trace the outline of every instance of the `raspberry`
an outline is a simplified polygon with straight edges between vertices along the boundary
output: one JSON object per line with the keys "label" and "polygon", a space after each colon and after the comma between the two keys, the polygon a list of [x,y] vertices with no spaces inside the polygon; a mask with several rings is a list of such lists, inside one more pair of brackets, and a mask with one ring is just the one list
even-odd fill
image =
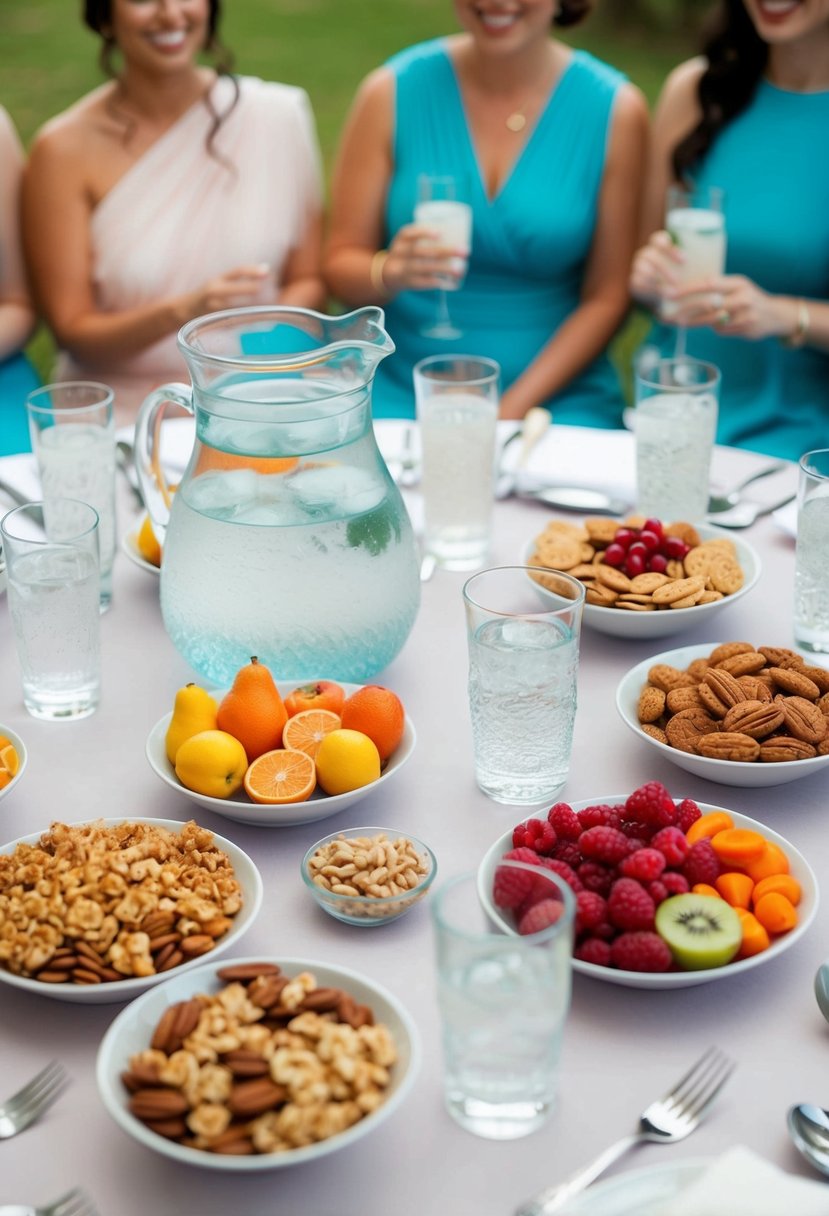
{"label": "raspberry", "polygon": [[699,883],[704,883],[713,886],[720,874],[720,863],[709,839],[705,838],[693,844],[689,850],[681,871],[691,887]]}
{"label": "raspberry", "polygon": [[527,847],[533,850],[538,854],[545,855],[551,852],[556,842],[555,830],[550,823],[536,818],[532,818],[514,828],[512,842],[514,847]]}
{"label": "raspberry", "polygon": [[545,858],[539,860],[543,868],[551,870],[566,882],[576,894],[583,889],[583,885],[574,869],[566,863],[553,858]]}
{"label": "raspberry", "polygon": [[592,930],[606,919],[606,901],[602,896],[595,892],[583,890],[576,895],[576,908],[575,931],[577,936],[588,930]]}
{"label": "raspberry", "polygon": [[641,842],[637,847],[643,847],[645,843],[649,841],[657,829],[654,825],[634,820],[624,820],[622,824],[622,829],[627,836],[632,840],[636,840]]}
{"label": "raspberry", "polygon": [[672,964],[671,951],[662,938],[654,932],[644,931],[621,933],[612,944],[610,948],[612,965],[623,970],[643,972],[666,972]]}
{"label": "raspberry", "polygon": [[551,807],[547,816],[548,821],[553,827],[559,840],[576,841],[582,832],[582,825],[579,817],[567,803],[561,802]]}
{"label": "raspberry", "polygon": [[662,881],[668,892],[668,894],[673,895],[687,893],[690,889],[688,879],[682,874],[676,871],[666,871],[662,876]]}
{"label": "raspberry", "polygon": [[657,906],[668,897],[668,890],[661,878],[647,883],[645,887]]}
{"label": "raspberry", "polygon": [[596,937],[588,937],[574,949],[574,958],[581,961],[601,966],[609,966],[611,958],[611,948],[608,942]]}
{"label": "raspberry", "polygon": [[598,862],[586,861],[577,868],[577,875],[584,888],[606,896],[610,891],[614,878],[614,871]]}
{"label": "raspberry", "polygon": [[583,830],[598,826],[608,826],[616,829],[620,828],[622,817],[619,808],[603,804],[598,804],[586,808],[579,812],[580,823]]}
{"label": "raspberry", "polygon": [[624,877],[619,879],[613,884],[608,900],[608,913],[610,921],[618,928],[624,930],[641,930],[652,929],[654,925],[655,907],[653,899],[639,882],[630,878]]}
{"label": "raspberry", "polygon": [[525,902],[533,887],[533,875],[526,871],[512,868],[508,866],[497,866],[493,883],[493,901],[497,907],[516,909]]}
{"label": "raspberry", "polygon": [[679,805],[677,809],[677,816],[676,825],[683,833],[687,833],[690,827],[695,821],[701,817],[701,811],[693,799],[686,798]]}
{"label": "raspberry", "polygon": [[602,862],[608,865],[617,865],[630,851],[630,843],[627,837],[617,828],[606,826],[594,826],[583,832],[579,840],[579,846],[584,857]]}
{"label": "raspberry", "polygon": [[583,857],[580,849],[576,843],[572,841],[559,839],[553,851],[552,857],[565,863],[575,870],[582,861]]}
{"label": "raspberry", "polygon": [[563,913],[564,906],[561,901],[547,897],[532,905],[521,917],[518,924],[518,932],[522,935],[536,933],[556,923]]}
{"label": "raspberry", "polygon": [[665,786],[657,781],[651,781],[635,790],[627,799],[625,805],[626,816],[632,819],[639,819],[646,823],[662,827],[674,824],[676,817],[676,806]]}
{"label": "raspberry", "polygon": [[682,830],[677,827],[670,826],[661,829],[652,836],[650,843],[651,847],[660,851],[669,867],[678,867],[684,861],[690,847]]}
{"label": "raspberry", "polygon": [[522,846],[511,850],[504,854],[502,860],[512,860],[524,862],[535,865],[538,865],[538,856],[535,851],[527,847]]}
{"label": "raspberry", "polygon": [[639,848],[622,860],[619,868],[622,875],[643,881],[651,881],[659,878],[666,866],[666,860],[663,854],[656,848]]}

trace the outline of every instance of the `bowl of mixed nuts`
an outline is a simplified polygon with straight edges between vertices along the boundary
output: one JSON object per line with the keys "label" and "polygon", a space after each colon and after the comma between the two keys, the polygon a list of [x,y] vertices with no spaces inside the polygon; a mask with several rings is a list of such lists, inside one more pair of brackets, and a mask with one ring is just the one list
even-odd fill
{"label": "bowl of mixed nuts", "polygon": [[403,915],[425,896],[437,873],[437,860],[429,847],[411,835],[377,827],[361,827],[330,834],[313,844],[301,861],[301,873],[306,886],[322,909],[335,918],[349,924],[365,927],[387,924]]}

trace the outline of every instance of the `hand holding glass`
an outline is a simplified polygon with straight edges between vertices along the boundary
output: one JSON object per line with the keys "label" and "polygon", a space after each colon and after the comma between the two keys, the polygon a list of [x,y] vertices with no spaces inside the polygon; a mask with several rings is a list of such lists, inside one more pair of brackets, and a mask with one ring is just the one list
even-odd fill
{"label": "hand holding glass", "polygon": [[[680,186],[672,186],[668,189],[666,211],[666,228],[675,246],[682,251],[684,261],[673,268],[682,288],[724,274],[726,247],[725,219],[723,213],[723,190],[713,187],[690,190]],[[678,312],[679,304],[673,300],[663,300],[660,314],[668,321]],[[680,358],[685,355],[685,327],[678,327],[675,357]]]}
{"label": "hand holding glass", "polygon": [[[453,265],[453,270],[465,272],[468,254],[471,247],[472,215],[471,207],[459,198],[459,185],[452,176],[431,176],[423,174],[418,179],[418,200],[414,214],[415,222],[434,231],[439,247],[460,251]],[[463,274],[451,274],[442,278],[438,294],[438,317],[423,330],[424,336],[442,339],[453,339],[461,336],[461,331],[451,323],[445,292],[457,290],[462,282]]]}
{"label": "hand holding glass", "polygon": [[809,451],[801,457],[799,473],[796,553],[795,567],[794,641],[800,648],[817,653],[829,653],[829,448]]}

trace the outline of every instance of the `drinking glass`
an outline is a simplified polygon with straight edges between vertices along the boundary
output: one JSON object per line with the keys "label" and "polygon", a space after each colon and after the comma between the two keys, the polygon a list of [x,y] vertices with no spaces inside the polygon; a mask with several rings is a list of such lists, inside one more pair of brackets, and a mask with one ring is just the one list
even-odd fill
{"label": "drinking glass", "polygon": [[705,518],[708,503],[710,466],[717,425],[720,371],[711,364],[686,357],[662,360],[642,367],[636,373],[636,405],[634,416],[637,480],[637,508],[640,514],[667,522],[681,520],[697,523]]}
{"label": "drinking glass", "polygon": [[8,601],[22,675],[24,704],[29,713],[40,719],[75,719],[88,716],[98,707],[100,684],[100,573],[98,543],[98,513],[89,504],[74,500],[55,498],[46,502],[25,504],[7,513],[0,522],[0,535],[6,562]]}
{"label": "drinking glass", "polygon": [[469,655],[468,689],[472,729],[476,780],[481,790],[496,802],[520,806],[532,806],[551,802],[565,785],[569,771],[577,697],[577,677],[580,629],[585,593],[584,583],[566,573],[528,566],[506,566],[484,570],[471,577],[463,587]]}
{"label": "drinking glass", "polygon": [[[690,189],[672,184],[668,189],[666,207],[666,228],[674,244],[682,250],[686,261],[675,268],[682,287],[723,274],[725,265],[726,239],[722,189],[715,187]],[[678,327],[675,358],[684,357],[686,333],[684,327]],[[667,300],[662,303],[662,317],[669,320],[678,311],[676,302]]]}
{"label": "drinking glass", "polygon": [[[471,245],[472,213],[470,205],[460,199],[460,185],[454,177],[420,174],[418,181],[418,199],[414,214],[414,221],[435,231],[437,246],[463,251],[454,261],[455,269],[465,272],[466,262]],[[422,330],[424,336],[440,339],[453,339],[461,336],[461,331],[451,323],[446,292],[459,289],[462,279],[453,275],[443,277],[438,293],[438,306],[436,319]]]}
{"label": "drinking glass", "polygon": [[416,404],[422,451],[422,490],[425,516],[424,549],[447,569],[468,570],[480,567],[488,550],[493,501],[496,427],[499,399],[500,367],[494,360],[465,355],[432,356],[419,362],[413,370]]}
{"label": "drinking glass", "polygon": [[794,637],[796,645],[808,651],[819,653],[829,653],[829,449],[819,449],[804,453],[799,462],[798,504],[795,574]]}
{"label": "drinking glass", "polygon": [[508,1140],[529,1134],[544,1123],[554,1106],[562,1035],[570,1000],[574,897],[567,884],[551,871],[507,860],[497,867],[496,883],[509,876],[510,887],[526,887],[527,901],[533,904],[533,920],[542,927],[531,933],[506,932],[488,917],[479,898],[476,874],[463,874],[450,879],[436,892],[431,907],[436,952],[438,999],[441,1017],[445,1072],[444,1095],[449,1114],[464,1128],[487,1139]]}
{"label": "drinking glass", "polygon": [[30,393],[26,399],[32,447],[37,459],[44,502],[77,499],[90,504],[98,512],[101,574],[100,605],[102,612],[109,607],[112,596],[112,572],[116,543],[115,471],[115,430],[112,389],[95,382],[78,381],[51,384]]}

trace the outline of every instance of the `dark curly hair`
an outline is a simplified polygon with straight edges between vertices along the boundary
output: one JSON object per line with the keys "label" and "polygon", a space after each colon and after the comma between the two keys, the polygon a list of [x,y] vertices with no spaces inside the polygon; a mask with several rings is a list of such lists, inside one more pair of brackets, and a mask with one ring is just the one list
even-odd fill
{"label": "dark curly hair", "polygon": [[708,64],[698,83],[698,94],[701,111],[699,122],[675,147],[672,158],[673,171],[677,182],[689,181],[692,169],[710,149],[720,131],[749,105],[765,70],[768,58],[768,45],[759,36],[741,0],[722,0],[710,24],[702,49]]}
{"label": "dark curly hair", "polygon": [[554,24],[562,27],[576,24],[582,20],[589,12],[592,6],[592,0],[560,0],[554,20]]}

